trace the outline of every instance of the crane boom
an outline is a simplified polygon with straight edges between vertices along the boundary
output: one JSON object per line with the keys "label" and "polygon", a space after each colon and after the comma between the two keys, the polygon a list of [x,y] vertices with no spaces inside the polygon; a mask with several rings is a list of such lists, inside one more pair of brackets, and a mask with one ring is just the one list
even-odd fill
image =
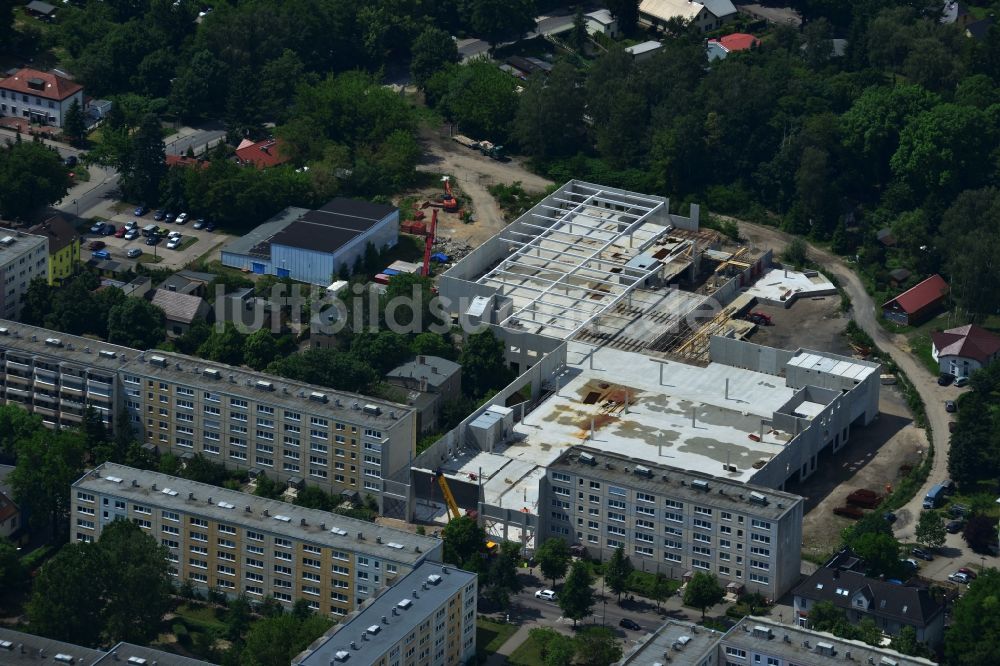
{"label": "crane boom", "polygon": [[449,515],[449,520],[453,520],[458,518],[461,516],[459,508],[456,502],[445,477],[443,473],[439,471],[437,474],[437,482],[440,487],[448,509]]}
{"label": "crane boom", "polygon": [[423,274],[426,278],[430,276],[430,260],[433,244],[435,239],[437,219],[438,210],[434,208],[430,227],[427,231],[425,239],[425,245],[423,261]]}

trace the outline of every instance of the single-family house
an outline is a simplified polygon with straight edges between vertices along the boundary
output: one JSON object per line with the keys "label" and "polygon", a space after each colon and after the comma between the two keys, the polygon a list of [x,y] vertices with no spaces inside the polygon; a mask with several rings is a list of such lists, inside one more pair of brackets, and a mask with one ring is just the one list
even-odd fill
{"label": "single-family house", "polygon": [[168,338],[182,335],[187,332],[196,319],[206,320],[211,310],[207,302],[199,296],[191,295],[163,289],[158,289],[153,292],[152,304],[162,309],[165,315]]}
{"label": "single-family house", "polygon": [[7,480],[15,468],[8,465],[0,465],[0,537],[9,539],[20,530],[24,523],[23,517],[20,508],[13,498],[13,492]]}
{"label": "single-family house", "polygon": [[55,18],[56,6],[41,0],[30,0],[25,7],[25,12],[29,15],[42,20],[51,20]]}
{"label": "single-family house", "polygon": [[601,34],[613,39],[619,35],[620,31],[616,20],[609,10],[604,7],[586,14],[585,18],[587,30],[589,34]]}
{"label": "single-family house", "polygon": [[158,288],[179,293],[204,297],[208,295],[208,285],[215,281],[217,276],[211,273],[201,272],[184,269],[177,272],[167,277],[164,281],[160,283]]}
{"label": "single-family house", "polygon": [[461,367],[458,363],[439,357],[422,355],[409,362],[401,365],[387,373],[386,378],[388,384],[408,390],[407,403],[418,410],[418,432],[428,432],[436,429],[443,403],[461,397]]}
{"label": "single-family house", "polygon": [[290,158],[281,153],[283,142],[279,139],[271,138],[256,142],[245,139],[240,143],[236,150],[236,161],[243,166],[251,165],[258,169],[264,169],[288,162]]}
{"label": "single-family house", "polygon": [[741,51],[745,51],[759,46],[761,40],[752,35],[744,33],[735,33],[715,39],[709,39],[706,46],[709,61],[723,59],[731,53]]}
{"label": "single-family house", "polygon": [[639,7],[640,18],[648,22],[655,27],[664,27],[671,19],[680,19],[693,25],[703,32],[707,32],[718,29],[727,23],[735,19],[737,15],[737,9],[731,0],[642,0]]}
{"label": "single-family house", "polygon": [[39,236],[45,236],[48,240],[49,267],[47,281],[50,286],[57,286],[64,280],[75,274],[80,264],[80,236],[73,224],[61,214],[55,214],[41,223],[30,228],[27,233]]}
{"label": "single-family house", "polygon": [[84,105],[84,95],[82,86],[58,74],[25,68],[0,81],[0,115],[5,116],[27,119],[30,123],[62,127],[66,112],[74,102],[78,103],[82,112]]}
{"label": "single-family house", "polygon": [[915,286],[883,304],[883,316],[887,319],[901,325],[918,325],[938,312],[944,304],[949,292],[949,286],[940,275],[935,274]]}
{"label": "single-family house", "polygon": [[794,611],[797,622],[800,626],[808,626],[810,612],[817,603],[828,602],[846,613],[848,622],[855,624],[866,618],[871,619],[881,631],[890,636],[897,636],[904,627],[913,627],[918,641],[934,647],[941,643],[944,631],[944,606],[933,599],[927,589],[898,584],[867,577],[862,573],[830,567],[822,567],[793,590]]}
{"label": "single-family house", "polygon": [[939,363],[940,371],[950,373],[958,377],[964,377],[1000,358],[1000,337],[993,333],[977,325],[973,324],[932,333],[932,357]]}

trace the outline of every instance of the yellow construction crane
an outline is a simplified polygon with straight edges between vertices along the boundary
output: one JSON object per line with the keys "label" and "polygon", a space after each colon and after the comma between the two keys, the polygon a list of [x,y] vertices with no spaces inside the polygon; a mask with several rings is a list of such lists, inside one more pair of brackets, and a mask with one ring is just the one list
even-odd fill
{"label": "yellow construction crane", "polygon": [[448,509],[449,517],[449,521],[459,518],[461,515],[460,510],[456,502],[445,477],[444,473],[439,470],[436,474],[438,484],[442,491],[443,496]]}

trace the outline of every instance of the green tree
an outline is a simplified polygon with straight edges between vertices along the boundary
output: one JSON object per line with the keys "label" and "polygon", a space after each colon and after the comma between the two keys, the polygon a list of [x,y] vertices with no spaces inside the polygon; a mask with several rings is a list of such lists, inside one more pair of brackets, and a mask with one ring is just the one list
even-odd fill
{"label": "green tree", "polygon": [[594,627],[586,628],[580,631],[575,640],[576,648],[577,663],[586,666],[603,666],[616,663],[621,659],[623,653],[621,644],[617,639],[612,629],[605,627]]}
{"label": "green tree", "polygon": [[501,544],[489,563],[484,579],[487,587],[486,596],[501,608],[508,608],[510,595],[518,593],[522,588],[517,575],[517,567],[520,561],[520,545],[515,542],[506,541]]}
{"label": "green tree", "polygon": [[81,429],[84,436],[84,443],[85,447],[88,452],[93,452],[95,448],[107,442],[109,434],[102,417],[98,411],[92,406],[88,405],[85,409],[81,425]]}
{"label": "green tree", "polygon": [[442,335],[427,332],[416,335],[411,344],[411,350],[414,355],[435,356],[451,360],[455,358],[455,349],[451,344],[448,338]]}
{"label": "green tree", "polygon": [[207,50],[202,50],[194,53],[186,67],[179,68],[179,75],[173,81],[170,95],[171,105],[181,117],[194,119],[206,117],[218,117],[224,108],[228,87],[226,83],[229,67]]}
{"label": "green tree", "polygon": [[899,578],[902,574],[903,569],[900,561],[900,544],[892,534],[865,534],[859,537],[851,546],[858,556],[866,562],[866,574],[873,577]]}
{"label": "green tree", "polygon": [[120,519],[104,527],[98,542],[99,560],[104,568],[102,573],[103,607],[101,614],[104,632],[112,644],[121,641],[144,644],[156,637],[164,613],[168,610],[172,588],[166,549],[136,523]]}
{"label": "green tree", "polygon": [[670,594],[671,590],[671,585],[669,580],[662,572],[657,572],[649,591],[649,595],[656,603],[658,610],[661,604]]}
{"label": "green tree", "polygon": [[11,458],[15,458],[17,444],[42,430],[43,426],[40,415],[32,414],[15,405],[0,405],[0,453]]}
{"label": "green tree", "polygon": [[268,368],[269,372],[292,379],[340,390],[362,393],[369,393],[378,381],[378,376],[372,368],[351,354],[329,349],[312,349],[301,353],[293,354],[277,360]]}
{"label": "green tree", "polygon": [[407,360],[410,356],[410,349],[407,339],[402,335],[389,330],[383,330],[376,333],[372,332],[364,332],[355,334],[352,340],[350,353],[359,361],[373,368],[379,375],[383,375]]}
{"label": "green tree", "polygon": [[922,511],[916,527],[916,541],[923,546],[931,548],[938,548],[944,544],[946,537],[946,533],[943,521],[940,515],[932,511]]}
{"label": "green tree", "polygon": [[334,508],[334,498],[317,486],[312,485],[308,485],[297,492],[294,502],[295,504],[304,507],[329,511]]}
{"label": "green tree", "polygon": [[282,495],[284,488],[280,483],[270,478],[262,471],[256,478],[256,484],[254,492],[255,496],[277,499]]}
{"label": "green tree", "polygon": [[555,587],[556,580],[566,575],[571,559],[569,548],[564,539],[557,537],[550,537],[545,540],[535,554],[535,558],[539,565],[543,577],[552,581],[552,586]]}
{"label": "green tree", "polygon": [[541,656],[545,666],[571,666],[576,650],[576,643],[573,638],[546,627],[530,629],[530,636],[535,643],[541,646]]}
{"label": "green tree", "polygon": [[63,132],[75,145],[84,139],[86,135],[86,124],[81,106],[78,100],[74,99],[67,110],[63,122]]}
{"label": "green tree", "polygon": [[262,328],[252,333],[245,338],[243,346],[243,358],[245,363],[256,370],[261,370],[274,361],[277,354],[277,343],[274,336],[269,329]]}
{"label": "green tree", "polygon": [[934,656],[927,646],[918,640],[915,628],[911,626],[904,626],[896,636],[892,639],[891,648],[901,654],[919,657],[930,658]]}
{"label": "green tree", "polygon": [[984,666],[995,662],[997,645],[1000,644],[1000,626],[995,620],[1000,599],[1000,572],[993,568],[983,571],[968,587],[965,593],[954,603],[951,620],[951,626],[945,634],[944,654],[946,663],[952,666]]}
{"label": "green tree", "polygon": [[809,613],[809,627],[818,631],[828,631],[832,633],[837,626],[846,623],[846,614],[828,601],[822,601],[814,604]]}
{"label": "green tree", "polygon": [[577,6],[575,13],[569,38],[569,42],[578,53],[583,55],[589,38],[587,27],[587,20],[582,6]]}
{"label": "green tree", "polygon": [[240,365],[243,361],[244,336],[240,334],[232,322],[227,322],[222,326],[214,325],[209,336],[197,350],[197,355],[201,357],[231,365]]}
{"label": "green tree", "polygon": [[511,123],[518,109],[519,101],[516,91],[517,80],[484,59],[475,59],[465,64],[451,66],[432,76],[426,86],[426,92],[430,103],[439,107],[449,119],[457,123],[462,130],[470,135],[489,139],[494,142],[502,142],[508,135]]}
{"label": "green tree", "polygon": [[165,313],[162,309],[143,299],[137,298],[128,298],[111,308],[108,317],[108,336],[110,342],[140,349],[150,349],[155,347],[165,339],[166,331]]}
{"label": "green tree", "polygon": [[535,18],[536,8],[534,0],[469,0],[469,24],[472,30],[490,44],[491,51],[505,39],[516,40],[535,27]]}
{"label": "green tree", "polygon": [[585,563],[581,561],[575,561],[571,568],[559,596],[559,605],[565,616],[572,619],[575,627],[577,621],[590,615],[595,601],[590,572]]}
{"label": "green tree", "polygon": [[27,615],[33,632],[55,639],[87,646],[97,645],[102,634],[106,565],[102,560],[99,544],[83,542],[66,545],[52,558],[43,565],[32,586],[32,594],[26,606]]}
{"label": "green tree", "polygon": [[21,562],[20,555],[16,546],[5,537],[0,537],[0,588],[7,590],[11,590],[16,589],[26,581],[26,572]]}
{"label": "green tree", "polygon": [[696,572],[688,582],[684,592],[683,603],[688,606],[701,609],[703,621],[707,608],[719,603],[724,599],[725,591],[714,575],[701,572]]}
{"label": "green tree", "polygon": [[253,623],[247,635],[245,645],[240,654],[240,663],[249,666],[285,666],[299,653],[325,632],[333,624],[326,618],[315,615],[303,618],[289,614],[266,618]]}
{"label": "green tree", "polygon": [[575,153],[579,148],[579,144],[585,133],[583,120],[585,101],[580,72],[567,61],[558,61],[548,76],[534,75],[528,81],[521,95],[514,122],[513,133],[519,144],[533,155],[541,159]]}
{"label": "green tree", "polygon": [[468,335],[462,347],[459,362],[463,370],[462,384],[465,392],[477,397],[485,395],[489,390],[505,386],[513,374],[504,362],[504,343],[495,337],[491,329]]}
{"label": "green tree", "polygon": [[483,551],[486,539],[485,530],[477,524],[475,520],[467,516],[461,516],[450,521],[442,531],[442,537],[444,541],[444,550],[443,559],[449,563],[473,571],[481,570],[481,555]]}
{"label": "green tree", "polygon": [[626,34],[632,34],[635,30],[638,24],[640,0],[606,0],[605,4],[616,20],[620,30]]}
{"label": "green tree", "polygon": [[788,262],[794,267],[799,268],[805,265],[808,260],[808,247],[805,241],[800,238],[793,238],[786,248],[782,255],[782,259]]}
{"label": "green tree", "polygon": [[430,26],[423,30],[413,43],[411,49],[411,63],[410,70],[414,81],[421,89],[435,72],[442,70],[447,64],[459,62],[459,55],[455,42],[447,32],[436,27]]}
{"label": "green tree", "polygon": [[227,638],[231,641],[236,641],[241,640],[249,628],[252,622],[252,607],[246,595],[241,594],[229,602],[225,616],[226,634]]}
{"label": "green tree", "polygon": [[995,520],[985,515],[974,515],[968,521],[963,530],[963,538],[969,546],[975,553],[987,555],[992,554],[992,546],[997,543],[997,525]]}
{"label": "green tree", "polygon": [[40,142],[19,140],[0,149],[0,214],[9,219],[25,219],[36,210],[59,200],[66,194],[70,185],[68,174],[58,153]]}
{"label": "green tree", "polygon": [[621,602],[621,596],[628,586],[628,580],[633,570],[630,560],[624,553],[623,547],[619,546],[615,551],[609,561],[605,569],[605,582],[610,590],[617,595],[619,606]]}
{"label": "green tree", "polygon": [[70,501],[70,487],[82,474],[86,449],[84,436],[77,430],[62,430],[52,431],[44,429],[17,443],[17,462],[14,470],[9,477],[9,482],[14,492],[16,501],[22,506],[31,507],[30,524],[32,528],[41,531],[47,531],[63,539],[68,529]]}
{"label": "green tree", "polygon": [[166,176],[165,148],[161,124],[156,115],[150,113],[145,116],[130,143],[128,152],[124,159],[120,170],[122,191],[127,198],[134,201],[152,202],[158,199],[161,180]]}

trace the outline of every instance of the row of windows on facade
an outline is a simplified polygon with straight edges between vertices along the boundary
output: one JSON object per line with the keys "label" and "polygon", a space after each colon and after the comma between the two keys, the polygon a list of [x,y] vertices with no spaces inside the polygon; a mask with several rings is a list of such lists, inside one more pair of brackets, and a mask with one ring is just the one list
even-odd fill
{"label": "row of windows on facade", "polygon": [[[34,104],[41,106],[47,102],[48,108],[55,108],[55,102],[51,100],[47,100],[43,101],[40,97],[34,97]],[[9,99],[17,101],[18,97],[18,93],[11,91],[9,95]],[[0,90],[0,98],[4,99],[8,98],[8,90]],[[29,95],[21,94],[21,102],[30,103]]]}
{"label": "row of windows on facade", "polygon": [[[683,511],[685,504],[680,501],[668,498],[664,502],[663,519],[675,522],[684,522],[684,516],[671,510]],[[633,507],[636,515],[648,516],[653,518],[657,517],[657,509],[652,506],[645,506],[638,504]],[[646,493],[636,492],[636,501],[654,506],[657,502],[656,496]],[[628,509],[627,501],[608,498],[607,503],[608,508],[623,511]],[[755,529],[770,530],[772,526],[772,522],[752,517],[751,524]],[[715,515],[713,508],[696,505],[692,505],[693,513],[708,517]],[[718,511],[717,515],[721,521],[730,522],[734,521],[734,513],[727,511]],[[567,497],[572,495],[571,490],[558,486],[553,486],[552,491],[556,495]],[[570,502],[556,498],[552,500],[554,507],[570,509]],[[599,495],[590,494],[587,501],[593,505],[601,505],[602,501]],[[625,514],[608,511],[608,517],[620,516],[623,521]],[[744,524],[744,516],[736,514],[735,519],[738,524]],[[703,519],[695,518],[696,523],[712,525]],[[591,515],[599,515],[596,508],[590,508]],[[581,492],[577,495],[580,501],[584,500],[585,494]],[[583,511],[583,504],[577,506],[577,511]]]}

